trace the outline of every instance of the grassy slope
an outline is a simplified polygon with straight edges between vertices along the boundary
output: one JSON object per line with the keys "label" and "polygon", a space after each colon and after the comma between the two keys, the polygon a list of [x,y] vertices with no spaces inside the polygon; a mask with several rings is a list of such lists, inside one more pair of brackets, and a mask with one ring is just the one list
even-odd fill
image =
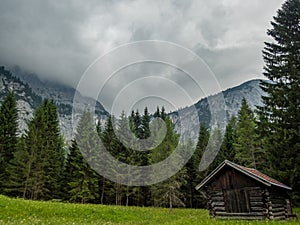
{"label": "grassy slope", "polygon": [[[226,220],[218,220],[210,219],[206,210],[194,209],[174,209],[172,214],[168,214],[168,209],[156,208],[126,207],[114,206],[92,205],[68,204],[63,203],[45,202],[29,201],[25,200],[8,198],[0,195],[0,224],[10,225],[11,224],[140,224],[138,225],[147,224],[213,224],[238,224],[236,225],[248,224],[299,224],[299,221],[278,221],[274,222],[266,221],[238,221],[234,220],[230,221]],[[297,209],[298,217],[300,212],[300,209]]]}

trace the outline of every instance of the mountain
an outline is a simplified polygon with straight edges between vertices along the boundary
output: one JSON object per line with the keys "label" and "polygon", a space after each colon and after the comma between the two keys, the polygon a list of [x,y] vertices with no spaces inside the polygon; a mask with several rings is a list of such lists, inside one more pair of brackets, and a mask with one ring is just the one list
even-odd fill
{"label": "mountain", "polygon": [[[80,97],[80,101],[73,106],[81,109],[94,104],[96,100],[80,95],[74,88],[48,81],[41,81],[37,75],[27,73],[22,71],[18,66],[11,69],[12,73],[3,67],[0,67],[0,102],[10,89],[15,91],[19,110],[20,131],[26,129],[26,123],[33,115],[34,110],[38,107],[42,99],[52,99],[56,102],[58,109],[61,130],[66,139],[69,140],[72,138],[72,120],[73,98],[76,92]],[[217,112],[222,112],[220,101],[224,99],[226,108],[225,109],[226,116],[222,121],[218,121],[218,125],[224,126],[230,117],[238,114],[241,104],[242,99],[245,98],[250,106],[253,110],[258,106],[262,105],[261,95],[266,95],[259,85],[260,80],[250,80],[238,86],[226,90],[221,93],[202,99],[194,105],[197,112],[194,116],[192,110],[192,106],[187,107],[171,113],[170,115],[175,123],[175,128],[179,131],[181,128],[183,133],[190,133],[194,141],[198,131],[196,121],[198,113],[199,122],[208,126],[215,126],[216,122],[212,120],[211,109]],[[96,102],[96,107],[95,111],[96,119],[104,121],[109,114],[99,102]],[[183,126],[183,121],[189,121],[189,126]],[[179,115],[184,119],[179,121]],[[79,117],[75,115],[78,121]]]}
{"label": "mountain", "polygon": [[7,70],[2,66],[0,68],[0,101],[2,101],[7,95],[9,91],[14,91],[17,100],[18,116],[19,128],[18,132],[21,133],[27,128],[27,121],[33,117],[34,109],[38,107],[43,99],[39,95],[35,94],[29,86],[28,84],[24,83],[19,79],[13,76],[11,72]]}
{"label": "mountain", "polygon": [[[262,80],[254,79],[246,82],[240,85],[226,90],[221,93],[211,96],[202,99],[195,104],[194,105],[197,112],[198,113],[199,123],[211,127],[217,126],[224,127],[229,119],[233,116],[237,116],[239,110],[240,110],[242,99],[245,98],[248,104],[252,110],[256,110],[256,106],[262,106],[262,96],[266,94],[260,87],[260,81]],[[176,131],[181,129],[181,132],[185,133],[189,132],[192,139],[195,141],[198,130],[196,124],[197,115],[193,115],[195,111],[193,111],[192,106],[190,106],[170,114],[175,124]],[[224,96],[225,108],[225,118],[220,116],[220,118],[224,118],[224,120],[216,122],[212,121],[211,110],[212,109],[216,112],[222,112],[221,106],[224,105],[219,102],[222,101]],[[186,120],[190,120],[189,122],[190,126],[188,128],[181,125]],[[178,118],[180,114],[183,119]],[[219,115],[215,116],[218,117]]]}
{"label": "mountain", "polygon": [[[24,130],[27,126],[26,123],[33,115],[34,110],[38,107],[43,99],[52,99],[57,104],[61,130],[66,140],[70,140],[73,136],[72,129],[72,120],[73,100],[75,93],[79,96],[80,102],[76,103],[75,107],[82,109],[92,105],[96,105],[95,110],[96,119],[104,121],[109,114],[99,102],[87,97],[83,96],[71,87],[53,82],[45,81],[40,80],[37,75],[24,72],[18,66],[11,68],[9,72],[4,67],[0,67],[0,76],[2,79],[2,83],[0,83],[0,102],[7,93],[9,89],[13,90],[18,100],[18,107],[22,115],[19,116],[20,130]],[[75,114],[74,118],[78,118]],[[77,124],[76,120],[73,124]]]}

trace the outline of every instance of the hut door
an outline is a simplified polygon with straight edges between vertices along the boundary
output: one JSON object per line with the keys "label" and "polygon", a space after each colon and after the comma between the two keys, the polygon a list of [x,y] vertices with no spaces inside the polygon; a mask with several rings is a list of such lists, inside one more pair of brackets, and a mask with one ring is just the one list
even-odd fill
{"label": "hut door", "polygon": [[226,212],[231,213],[249,213],[250,211],[249,200],[247,191],[243,189],[234,189],[232,190],[225,190],[224,193],[225,206]]}

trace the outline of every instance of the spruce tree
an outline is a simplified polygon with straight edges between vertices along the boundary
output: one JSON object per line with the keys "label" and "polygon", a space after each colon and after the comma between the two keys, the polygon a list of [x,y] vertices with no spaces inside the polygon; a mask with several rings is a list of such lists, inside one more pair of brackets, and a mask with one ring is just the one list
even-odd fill
{"label": "spruce tree", "polygon": [[135,131],[134,131],[137,138],[141,139],[143,138],[143,134],[142,119],[140,115],[138,110],[136,110],[134,118],[134,121]]}
{"label": "spruce tree", "polygon": [[[130,129],[129,120],[125,114],[124,110],[120,117],[117,130],[119,139],[123,141],[119,145],[119,151],[118,160],[130,165],[136,165],[136,157],[134,156],[134,152],[130,147],[132,144],[133,138],[135,138]],[[124,203],[127,207],[129,204],[133,204],[134,200],[135,200],[134,196],[136,193],[137,188],[136,188],[129,186],[118,186],[116,183],[117,188],[123,192],[122,194],[125,198]],[[131,175],[132,171],[130,169],[127,171],[123,171],[128,174],[126,175]]]}
{"label": "spruce tree", "polygon": [[295,196],[295,200],[299,202],[300,191],[300,146],[299,142],[300,138],[300,80],[300,8],[300,0],[287,0],[277,12],[271,23],[272,27],[266,33],[272,38],[272,42],[266,42],[263,52],[263,58],[265,63],[264,74],[270,81],[261,81],[261,87],[267,94],[263,99],[264,106],[258,107],[259,119],[260,119],[259,128],[262,137],[266,139],[264,142],[264,147],[268,152],[271,165],[270,171],[272,176],[289,185],[294,189]]}
{"label": "spruce tree", "polygon": [[[208,130],[205,126],[201,124],[200,126],[198,138],[197,143],[194,154],[193,154],[191,158],[187,163],[185,167],[187,171],[187,177],[186,179],[187,181],[183,188],[184,189],[186,202],[187,207],[192,208],[196,208],[203,207],[206,205],[204,204],[205,200],[201,192],[197,190],[195,190],[196,185],[198,185],[204,177],[204,174],[199,171],[199,166],[201,159],[202,156],[208,143],[209,138],[210,134]],[[192,144],[188,144],[188,146],[190,145]]]}
{"label": "spruce tree", "polygon": [[[174,205],[175,206],[185,206],[184,201],[184,195],[181,188],[186,182],[186,169],[184,168],[176,174],[169,178],[169,179],[157,184],[151,186],[151,192],[153,199],[153,204],[156,206],[168,206],[171,212]],[[150,163],[156,163],[161,161],[168,157],[175,149],[178,145],[179,137],[174,130],[174,126],[170,118],[166,117],[165,120],[166,127],[167,129],[165,138],[161,144],[156,148],[151,151],[151,158]],[[162,173],[165,173],[165,171],[153,171],[155,175],[153,176],[158,176]],[[176,165],[167,165],[171,171],[172,166],[175,166],[176,170]],[[183,147],[182,145],[178,147]]]}
{"label": "spruce tree", "polygon": [[[62,180],[62,175],[65,155],[62,137],[60,134],[57,113],[55,103],[45,100],[35,113],[33,118],[28,124],[28,129],[19,143],[18,148],[9,170],[10,184],[8,188],[13,190],[17,188],[18,192],[22,191],[22,197],[32,199],[46,199],[60,198],[60,183]],[[18,174],[15,174],[16,169],[20,171]]]}
{"label": "spruce tree", "polygon": [[249,167],[256,168],[259,164],[258,160],[259,148],[257,144],[258,136],[257,138],[255,118],[252,110],[251,110],[246,101],[245,98],[243,98],[240,111],[239,112],[237,125],[236,132],[236,138],[234,143],[235,155],[235,159],[234,161],[241,165]]}
{"label": "spruce tree", "polygon": [[234,116],[232,116],[228,122],[225,132],[222,144],[217,156],[215,160],[215,164],[218,165],[224,161],[224,160],[235,161],[235,150],[234,145],[236,138],[236,134],[237,118]]}
{"label": "spruce tree", "polygon": [[99,176],[91,167],[91,165],[96,168],[98,163],[99,163],[101,151],[99,143],[99,135],[97,134],[96,127],[93,120],[92,114],[88,111],[84,111],[80,120],[78,124],[77,131],[75,136],[76,142],[70,150],[75,151],[73,154],[76,155],[76,159],[71,165],[74,169],[72,181],[69,182],[70,188],[69,192],[71,201],[83,203],[92,202],[97,202],[99,195]]}
{"label": "spruce tree", "polygon": [[47,177],[45,168],[48,166],[47,160],[48,156],[45,144],[44,143],[45,139],[44,133],[46,126],[43,110],[44,110],[43,106],[37,109],[33,118],[28,125],[28,129],[25,134],[25,143],[24,150],[26,153],[24,154],[28,156],[28,161],[24,166],[26,170],[26,175],[24,185],[23,197],[26,198],[35,200],[40,199],[46,199],[46,195],[51,191],[47,188],[46,184],[48,177]]}
{"label": "spruce tree", "polygon": [[29,155],[27,151],[25,151],[26,147],[25,138],[23,134],[19,139],[17,145],[16,150],[14,153],[14,157],[10,162],[10,163],[7,168],[8,176],[7,185],[4,191],[8,196],[25,198],[25,183],[27,179],[28,175],[28,168],[30,160],[32,160]]}
{"label": "spruce tree", "polygon": [[[212,150],[209,151],[213,152],[215,150],[219,150],[218,151],[217,154],[209,154],[211,155],[210,157],[208,153],[208,158],[213,156],[215,157],[212,162],[211,164],[205,172],[207,174],[208,174],[214,170],[223,160],[223,159],[217,156],[223,153],[220,153],[222,145],[221,145],[223,141],[222,136],[222,132],[219,127],[220,126],[217,126],[212,129],[210,137],[211,140],[209,142],[207,148]],[[218,149],[218,145],[220,148]]]}
{"label": "spruce tree", "polygon": [[148,110],[147,106],[146,108],[145,106],[144,113],[142,118],[142,122],[141,122],[143,133],[141,138],[144,139],[146,139],[150,137],[150,130],[149,126],[150,122],[150,116]]}
{"label": "spruce tree", "polygon": [[155,113],[154,114],[154,118],[160,117],[160,110],[158,105],[157,108],[157,109]]}
{"label": "spruce tree", "polygon": [[18,124],[17,119],[17,105],[15,96],[13,92],[9,92],[2,104],[0,108],[0,193],[4,191],[2,190],[7,186],[6,183],[8,180],[9,175],[7,171],[7,168],[10,162],[13,158],[17,147],[18,138],[17,137]]}
{"label": "spruce tree", "polygon": [[71,139],[71,144],[69,147],[68,153],[63,175],[63,185],[62,189],[63,193],[63,199],[69,201],[73,197],[71,193],[72,187],[71,182],[76,179],[77,179],[79,173],[77,169],[78,165],[82,164],[84,160],[79,149],[75,139]]}
{"label": "spruce tree", "polygon": [[62,193],[60,193],[60,183],[62,182],[64,166],[66,154],[64,146],[64,142],[63,137],[60,132],[59,121],[57,111],[57,107],[53,101],[44,100],[43,104],[42,104],[45,122],[46,125],[43,133],[46,138],[44,143],[46,148],[46,154],[48,155],[47,160],[47,165],[45,169],[48,177],[46,185],[50,192],[49,194],[49,198],[60,198]]}
{"label": "spruce tree", "polygon": [[[107,151],[115,158],[118,160],[122,161],[123,156],[122,158],[120,151],[120,147],[122,146],[115,133],[116,127],[117,129],[115,122],[116,120],[114,116],[110,115],[107,120],[105,124],[105,127],[102,134],[102,142]],[[121,204],[121,188],[120,184],[114,183],[110,180],[104,179],[102,184],[101,191],[101,201],[103,201],[110,204],[117,204],[117,205]]]}

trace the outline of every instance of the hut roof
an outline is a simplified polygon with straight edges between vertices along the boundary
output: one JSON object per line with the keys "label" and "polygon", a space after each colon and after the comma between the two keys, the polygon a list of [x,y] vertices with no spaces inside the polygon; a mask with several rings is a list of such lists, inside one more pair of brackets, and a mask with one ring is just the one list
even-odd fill
{"label": "hut roof", "polygon": [[232,167],[232,168],[237,170],[250,177],[265,185],[270,187],[272,186],[276,186],[284,189],[291,190],[293,189],[284,184],[260,172],[255,169],[251,168],[244,167],[234,163],[227,160],[226,160],[222,163],[213,171],[199,184],[196,187],[197,190],[201,188],[212,180],[219,172],[221,170],[226,166]]}

